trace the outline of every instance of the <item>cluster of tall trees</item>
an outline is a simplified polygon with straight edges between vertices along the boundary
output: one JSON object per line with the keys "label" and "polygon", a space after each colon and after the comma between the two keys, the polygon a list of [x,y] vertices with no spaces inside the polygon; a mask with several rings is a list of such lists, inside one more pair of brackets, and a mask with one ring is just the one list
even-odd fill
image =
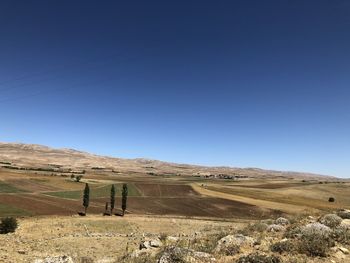
{"label": "cluster of tall trees", "polygon": [[[88,183],[86,183],[85,186],[83,194],[84,215],[86,215],[90,200],[90,189]],[[128,188],[127,184],[123,184],[122,193],[122,201],[121,205],[122,213],[122,217],[123,215],[124,217],[127,206]],[[111,186],[110,195],[110,215],[112,215],[115,207],[115,204],[116,190],[114,185]],[[108,203],[107,201],[105,208],[105,214],[107,214],[108,208]]]}

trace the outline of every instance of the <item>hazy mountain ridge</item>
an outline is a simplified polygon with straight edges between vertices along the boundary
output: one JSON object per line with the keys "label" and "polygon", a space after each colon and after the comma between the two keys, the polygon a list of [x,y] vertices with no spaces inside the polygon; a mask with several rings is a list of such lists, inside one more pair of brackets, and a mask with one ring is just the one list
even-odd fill
{"label": "hazy mountain ridge", "polygon": [[115,170],[122,173],[131,172],[145,173],[166,174],[186,175],[209,174],[218,174],[241,175],[252,177],[260,177],[264,178],[271,177],[327,178],[331,177],[317,174],[286,171],[265,170],[258,168],[213,167],[187,164],[181,164],[143,158],[127,159],[97,155],[77,150],[64,148],[60,149],[51,148],[43,145],[18,143],[0,143],[0,162],[9,162],[14,165],[22,167],[46,167],[52,165],[57,165],[77,169],[99,168]]}

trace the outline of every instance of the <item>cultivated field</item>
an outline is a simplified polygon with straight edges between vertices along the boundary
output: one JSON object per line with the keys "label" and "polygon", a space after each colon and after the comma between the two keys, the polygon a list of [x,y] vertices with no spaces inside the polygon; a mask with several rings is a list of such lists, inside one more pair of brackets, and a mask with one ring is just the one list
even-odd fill
{"label": "cultivated field", "polygon": [[[269,180],[249,179],[238,181],[200,178],[181,176],[152,176],[143,174],[131,175],[100,174],[87,173],[80,182],[65,176],[41,172],[13,171],[2,167],[0,171],[0,216],[17,215],[29,216],[40,215],[73,215],[82,210],[82,194],[85,183],[88,182],[91,188],[90,205],[88,211],[93,214],[103,214],[104,206],[109,200],[111,184],[115,184],[117,192],[117,213],[121,202],[120,197],[123,182],[128,184],[129,193],[127,213],[138,215],[166,215],[213,218],[244,218],[248,219],[267,218],[278,215],[302,213],[310,214],[342,208],[350,206],[349,183],[327,181],[288,179]],[[336,201],[332,203],[328,202],[328,197],[334,197]]]}
{"label": "cultivated field", "polygon": [[[37,263],[58,262],[110,263],[123,262],[159,262],[148,257],[162,255],[164,249],[175,246],[181,249],[186,254],[196,251],[216,257],[217,261],[199,260],[189,262],[216,262],[221,263],[236,262],[241,256],[258,251],[272,256],[271,246],[283,240],[285,234],[289,231],[287,227],[275,225],[276,219],[282,216],[290,219],[292,224],[297,230],[300,224],[317,223],[322,215],[350,207],[349,181],[319,176],[300,176],[300,174],[272,172],[254,169],[205,168],[143,160],[126,160],[103,158],[69,150],[64,152],[39,149],[40,155],[32,158],[28,157],[37,154],[32,147],[24,146],[21,157],[14,162],[6,155],[0,163],[0,217],[15,216],[19,221],[19,227],[15,233],[0,236],[0,262],[33,262]],[[310,257],[299,249],[295,255],[283,254],[286,263],[327,262],[331,258],[335,263],[346,262],[350,257],[341,245],[348,246],[348,239],[350,245],[350,227],[342,229],[342,242],[327,252],[330,256],[323,258]],[[106,202],[110,202],[110,191],[112,183],[116,188],[116,215],[121,213],[121,190],[124,183],[128,184],[128,196],[126,216],[103,216]],[[249,246],[239,246],[239,250],[219,252],[215,250],[222,237],[232,238],[232,234],[238,240],[254,238],[254,242]],[[90,203],[86,217],[77,216],[83,210],[82,199],[85,182],[90,185]],[[163,241],[160,247],[140,250],[139,245],[150,240]],[[281,227],[280,232],[268,231],[269,227]],[[75,181],[75,176],[83,175],[80,182]],[[87,166],[73,167],[74,162]],[[67,166],[59,165],[61,157]],[[334,198],[336,202],[329,202],[330,197]],[[116,163],[122,166],[107,166]],[[29,147],[30,155],[25,151]],[[104,166],[98,164],[101,160]],[[334,228],[336,234],[339,229]]]}

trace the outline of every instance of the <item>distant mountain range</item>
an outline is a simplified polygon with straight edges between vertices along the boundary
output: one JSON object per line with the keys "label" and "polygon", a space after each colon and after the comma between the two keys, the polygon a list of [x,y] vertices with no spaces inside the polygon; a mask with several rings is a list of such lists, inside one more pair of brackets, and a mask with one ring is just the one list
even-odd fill
{"label": "distant mountain range", "polygon": [[154,175],[199,176],[235,176],[239,177],[270,178],[275,179],[279,177],[283,178],[318,179],[329,179],[334,177],[309,173],[305,173],[285,171],[266,170],[255,168],[214,167],[185,164],[180,164],[140,158],[134,159],[127,159],[103,156],[96,155],[71,149],[56,149],[45,146],[33,144],[13,143],[0,143],[0,167],[27,169],[41,169],[46,170],[57,169],[80,170],[89,170],[103,172],[111,172],[123,174],[129,173]]}

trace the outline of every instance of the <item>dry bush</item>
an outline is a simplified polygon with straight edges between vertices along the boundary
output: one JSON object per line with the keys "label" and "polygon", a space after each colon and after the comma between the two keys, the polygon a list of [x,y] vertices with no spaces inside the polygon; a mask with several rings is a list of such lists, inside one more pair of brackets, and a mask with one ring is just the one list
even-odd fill
{"label": "dry bush", "polygon": [[290,253],[296,251],[297,246],[295,242],[296,241],[290,240],[283,240],[278,242],[277,242],[271,245],[270,250],[273,252],[277,252],[281,254],[281,253],[285,252]]}
{"label": "dry bush", "polygon": [[248,224],[245,228],[239,231],[238,232],[246,236],[252,235],[256,232],[260,233],[264,232],[268,228],[268,224],[265,223],[260,221],[252,224]]}
{"label": "dry bush", "polygon": [[290,224],[290,221],[288,219],[281,217],[277,219],[276,218],[275,224],[280,225],[286,226]]}
{"label": "dry bush", "polygon": [[80,259],[80,263],[94,263],[94,260],[92,258],[88,257],[83,257]]}
{"label": "dry bush", "polygon": [[224,232],[220,232],[218,233],[212,234],[196,239],[192,240],[191,245],[191,249],[193,249],[197,251],[200,251],[208,253],[212,253],[215,249],[219,240],[224,237],[228,235],[228,234]]}
{"label": "dry bush", "polygon": [[332,231],[329,227],[319,223],[312,223],[307,225],[302,229],[301,234],[301,242],[299,248],[300,253],[305,253],[312,256],[326,256],[330,248],[334,245],[334,241],[331,236],[332,235]]}
{"label": "dry bush", "polygon": [[157,262],[156,258],[153,256],[149,254],[144,254],[137,257],[132,257],[129,255],[123,257],[118,259],[118,260],[113,263],[146,263]]}
{"label": "dry bush", "polygon": [[343,219],[350,219],[350,211],[348,210],[341,210],[337,212],[337,215]]}
{"label": "dry bush", "polygon": [[[180,263],[186,263],[186,256],[188,252],[187,250],[179,247],[173,246],[169,246],[171,247],[165,247],[157,256],[158,260],[163,262]],[[147,263],[151,262],[155,262],[153,261],[147,261]]]}
{"label": "dry bush", "polygon": [[237,263],[282,263],[282,261],[280,257],[273,255],[265,255],[257,253],[253,253],[246,256],[243,256],[238,259]]}
{"label": "dry bush", "polygon": [[159,236],[159,240],[160,240],[164,243],[165,243],[168,236],[166,233],[160,233]]}
{"label": "dry bush", "polygon": [[286,228],[282,225],[272,224],[273,225],[269,225],[267,228],[267,232],[281,232],[285,231]]}
{"label": "dry bush", "polygon": [[341,225],[337,227],[333,230],[333,236],[336,241],[339,242],[343,244],[350,244],[350,231],[349,227]]}
{"label": "dry bush", "polygon": [[240,251],[240,247],[238,245],[232,244],[230,245],[225,247],[220,250],[220,254],[222,254],[226,256],[232,256],[238,254]]}
{"label": "dry bush", "polygon": [[342,221],[342,218],[334,214],[328,214],[324,216],[319,220],[321,224],[325,225],[331,228],[334,228],[340,225]]}
{"label": "dry bush", "polygon": [[283,237],[286,238],[297,238],[301,236],[302,226],[299,224],[293,224],[289,226],[288,226],[285,232]]}

